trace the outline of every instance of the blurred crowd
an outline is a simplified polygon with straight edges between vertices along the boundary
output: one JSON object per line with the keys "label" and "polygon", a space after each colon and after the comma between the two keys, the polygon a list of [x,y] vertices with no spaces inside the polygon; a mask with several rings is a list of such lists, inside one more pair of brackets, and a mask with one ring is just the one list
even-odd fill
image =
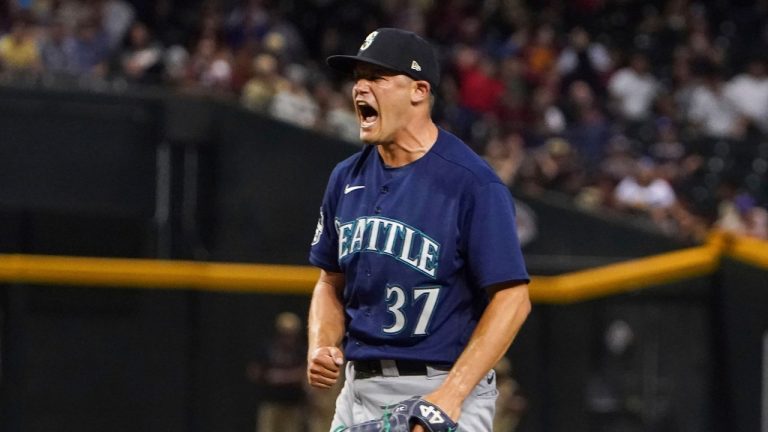
{"label": "blurred crowd", "polygon": [[661,230],[685,240],[701,240],[712,227],[768,239],[768,69],[768,1],[612,0],[196,0],[12,0],[0,6],[0,77],[7,82],[129,90],[137,86],[157,86],[230,98],[250,109],[293,124],[357,142],[357,119],[350,100],[351,81],[328,70],[323,59],[330,54],[355,52],[364,36],[377,27],[390,26],[408,29],[427,36],[438,48],[444,70],[433,115],[438,124],[460,136],[492,165],[508,185],[528,195],[554,191],[568,196],[585,209],[631,214],[654,222]]}

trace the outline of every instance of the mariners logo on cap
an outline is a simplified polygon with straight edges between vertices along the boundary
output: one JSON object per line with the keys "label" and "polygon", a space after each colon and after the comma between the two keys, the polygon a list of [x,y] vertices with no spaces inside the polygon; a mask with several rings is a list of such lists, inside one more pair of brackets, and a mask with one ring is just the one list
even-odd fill
{"label": "mariners logo on cap", "polygon": [[374,40],[378,34],[378,31],[374,31],[368,35],[363,43],[360,48],[360,52],[368,48]]}

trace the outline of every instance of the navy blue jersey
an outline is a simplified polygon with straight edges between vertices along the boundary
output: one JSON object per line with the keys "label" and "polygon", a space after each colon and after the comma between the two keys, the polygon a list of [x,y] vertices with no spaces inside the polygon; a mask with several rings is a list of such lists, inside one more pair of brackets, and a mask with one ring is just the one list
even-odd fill
{"label": "navy blue jersey", "polygon": [[454,135],[440,129],[436,143],[424,156],[406,166],[395,168],[386,167],[374,146],[369,146],[336,166],[331,175],[322,204],[320,217],[310,253],[310,263],[328,271],[344,273],[346,278],[343,300],[346,316],[345,356],[351,360],[382,359],[419,360],[452,364],[463,350],[489,300],[485,288],[496,283],[528,280],[515,228],[514,209],[509,191],[486,163]]}

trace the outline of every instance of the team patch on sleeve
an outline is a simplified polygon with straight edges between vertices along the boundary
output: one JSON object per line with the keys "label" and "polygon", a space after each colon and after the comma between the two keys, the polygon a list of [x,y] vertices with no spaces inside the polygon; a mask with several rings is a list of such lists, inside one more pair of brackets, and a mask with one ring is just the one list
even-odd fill
{"label": "team patch on sleeve", "polygon": [[324,215],[322,207],[320,209],[320,213],[316,229],[311,245],[313,246],[319,243],[320,240],[322,236],[324,223]]}

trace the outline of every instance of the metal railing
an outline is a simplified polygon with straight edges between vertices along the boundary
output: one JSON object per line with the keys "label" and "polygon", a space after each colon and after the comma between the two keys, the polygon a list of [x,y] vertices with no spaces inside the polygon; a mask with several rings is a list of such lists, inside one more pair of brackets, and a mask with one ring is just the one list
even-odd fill
{"label": "metal railing", "polygon": [[[29,283],[74,286],[198,290],[232,292],[252,292],[280,294],[310,294],[318,275],[318,269],[309,266],[250,264],[167,260],[104,258],[11,254],[0,254],[0,281],[10,283]],[[607,296],[711,274],[719,267],[720,257],[724,255],[768,270],[768,242],[747,238],[735,237],[715,231],[704,245],[555,276],[534,276],[530,288],[532,301],[542,303],[569,303]]]}

